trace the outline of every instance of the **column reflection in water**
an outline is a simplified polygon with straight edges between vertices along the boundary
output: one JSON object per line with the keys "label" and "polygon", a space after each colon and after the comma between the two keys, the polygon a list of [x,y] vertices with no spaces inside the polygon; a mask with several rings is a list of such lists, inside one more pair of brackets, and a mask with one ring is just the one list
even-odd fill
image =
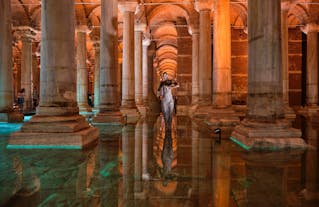
{"label": "column reflection in water", "polygon": [[135,130],[135,147],[134,166],[134,176],[135,180],[134,187],[134,191],[137,196],[143,191],[142,174],[142,143],[143,139],[142,134],[143,121],[141,118],[136,125]]}
{"label": "column reflection in water", "polygon": [[196,124],[192,123],[193,127],[192,125],[192,195],[194,198],[194,200],[197,200],[199,188],[199,133],[196,129],[195,131],[195,125]]}
{"label": "column reflection in water", "polygon": [[[247,181],[249,184],[247,187],[247,207],[260,207],[279,206],[277,207],[285,206],[289,206],[292,204],[290,195],[288,191],[288,184],[291,185],[291,173],[297,173],[296,169],[300,168],[301,155],[303,154],[303,151],[286,151],[282,152],[278,152],[260,153],[256,152],[246,153],[242,155],[246,163]],[[291,170],[292,167],[294,171]]]}
{"label": "column reflection in water", "polygon": [[134,206],[134,146],[135,125],[127,125],[123,127],[122,132],[122,171],[123,175],[122,180],[122,199],[124,199],[120,202],[120,206],[128,207],[130,206]]}
{"label": "column reflection in water", "polygon": [[314,203],[319,201],[319,169],[318,158],[319,154],[318,151],[319,145],[318,138],[319,132],[318,134],[319,129],[318,125],[313,124],[312,122],[308,120],[304,120],[306,124],[305,136],[307,139],[306,141],[309,147],[305,154],[305,167],[304,165],[305,171],[305,184],[304,188],[301,192],[302,197],[303,196],[305,204],[306,203]]}

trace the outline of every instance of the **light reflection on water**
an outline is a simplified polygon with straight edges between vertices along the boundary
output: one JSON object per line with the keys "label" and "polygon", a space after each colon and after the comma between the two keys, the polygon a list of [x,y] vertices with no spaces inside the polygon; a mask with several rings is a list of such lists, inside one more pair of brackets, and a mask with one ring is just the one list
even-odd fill
{"label": "light reflection on water", "polygon": [[13,131],[18,130],[21,125],[7,124],[0,125],[0,187],[0,205],[5,206],[94,206],[190,206],[241,207],[286,206],[315,207],[319,201],[318,131],[319,127],[304,119],[298,121],[306,141],[311,147],[306,152],[292,151],[266,153],[246,152],[228,140],[223,139],[221,144],[214,142],[213,135],[205,131],[198,130],[198,126],[187,117],[174,117],[171,130],[166,130],[162,118],[141,120],[135,125],[127,125],[116,132],[109,127],[103,131],[98,145],[86,150],[9,150],[5,148],[9,134]]}

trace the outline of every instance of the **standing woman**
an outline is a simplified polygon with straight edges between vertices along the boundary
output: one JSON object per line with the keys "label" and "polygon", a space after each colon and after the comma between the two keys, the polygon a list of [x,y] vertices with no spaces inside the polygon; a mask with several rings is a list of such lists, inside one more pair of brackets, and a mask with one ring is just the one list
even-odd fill
{"label": "standing woman", "polygon": [[158,89],[159,93],[160,93],[161,107],[165,122],[165,125],[166,129],[170,129],[171,128],[172,118],[174,110],[174,100],[171,89],[174,88],[179,87],[178,83],[174,80],[170,80],[168,79],[168,75],[165,71],[163,74],[163,80],[162,80]]}

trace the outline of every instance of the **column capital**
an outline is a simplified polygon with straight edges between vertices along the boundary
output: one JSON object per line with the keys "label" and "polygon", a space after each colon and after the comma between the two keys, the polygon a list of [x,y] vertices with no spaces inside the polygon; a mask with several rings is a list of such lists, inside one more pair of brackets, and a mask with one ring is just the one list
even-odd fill
{"label": "column capital", "polygon": [[188,31],[190,35],[194,35],[199,34],[199,28],[194,26],[189,25],[191,26],[188,27]]}
{"label": "column capital", "polygon": [[313,32],[318,32],[319,30],[319,25],[315,23],[312,22],[305,25],[306,26],[301,27],[301,31],[306,34]]}
{"label": "column capital", "polygon": [[31,27],[27,26],[20,26],[16,27],[13,27],[13,29],[15,36],[16,36],[23,41],[31,41],[35,40],[39,38],[40,39],[38,36],[39,36],[40,32],[36,30]]}
{"label": "column capital", "polygon": [[151,41],[150,39],[146,38],[147,39],[143,39],[143,41],[142,45],[146,47],[148,47],[150,45]]}
{"label": "column capital", "polygon": [[145,32],[146,30],[147,25],[144,23],[138,23],[134,25],[134,31]]}
{"label": "column capital", "polygon": [[211,11],[213,7],[213,0],[197,0],[196,2],[195,0],[194,6],[196,11],[199,12],[204,10],[208,10]]}
{"label": "column capital", "polygon": [[135,12],[137,7],[138,3],[134,1],[119,1],[118,3],[118,7],[121,13],[128,12]]}
{"label": "column capital", "polygon": [[88,26],[87,25],[77,25],[76,28],[76,32],[80,32],[88,34],[92,31],[88,28]]}

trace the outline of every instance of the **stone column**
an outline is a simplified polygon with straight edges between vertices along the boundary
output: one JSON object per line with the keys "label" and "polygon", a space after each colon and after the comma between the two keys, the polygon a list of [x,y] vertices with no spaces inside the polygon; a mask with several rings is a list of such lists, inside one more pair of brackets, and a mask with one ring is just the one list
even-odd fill
{"label": "stone column", "polygon": [[290,8],[291,4],[290,1],[285,1],[281,3],[281,38],[282,64],[282,69],[283,89],[283,101],[284,105],[285,117],[288,119],[295,120],[296,116],[295,112],[289,107],[289,80],[288,59],[288,12]]}
{"label": "stone column", "polygon": [[137,106],[140,113],[141,113],[144,117],[146,113],[146,109],[144,105],[143,107],[143,77],[142,68],[143,60],[142,62],[143,55],[142,46],[143,32],[144,32],[146,28],[146,24],[140,23],[135,25],[135,40],[134,42],[135,46],[134,61],[135,67],[134,65],[135,81],[135,100],[136,106]]}
{"label": "stone column", "polygon": [[149,73],[148,62],[148,48],[150,44],[150,39],[144,39],[142,44],[143,46],[142,64],[142,81],[143,105],[147,107],[149,105],[148,101],[149,101],[148,95],[149,95],[149,75],[152,75]]}
{"label": "stone column", "polygon": [[213,108],[227,108],[232,106],[232,102],[231,95],[232,91],[231,70],[231,42],[230,19],[230,0],[215,0],[214,7],[214,13],[213,36],[214,55],[213,62]]}
{"label": "stone column", "polygon": [[91,112],[92,110],[90,106],[88,104],[88,69],[86,63],[87,55],[86,42],[86,38],[87,34],[89,31],[87,27],[88,26],[82,25],[81,26],[77,26],[77,45],[76,49],[77,55],[76,53],[77,69],[77,100],[80,112]]}
{"label": "stone column", "polygon": [[79,149],[84,147],[95,141],[98,136],[98,130],[92,127],[86,122],[84,117],[79,115],[79,110],[76,100],[76,81],[74,36],[75,28],[74,0],[43,0],[41,16],[42,20],[41,47],[41,73],[40,82],[41,86],[40,93],[40,102],[35,116],[34,116],[22,126],[21,131],[11,134],[7,148],[66,148]]}
{"label": "stone column", "polygon": [[281,27],[280,20],[280,1],[276,0],[248,0],[248,28],[249,32],[248,53],[248,110],[245,120],[240,123],[235,129],[231,136],[231,139],[242,146],[246,149],[266,149],[270,150],[292,148],[305,148],[305,143],[301,138],[301,131],[297,129],[293,129],[284,117],[283,110],[283,106],[281,58],[281,44],[280,31]]}
{"label": "stone column", "polygon": [[199,33],[200,37],[199,42],[199,106],[207,106],[211,105],[211,88],[212,84],[211,55],[212,54],[211,47],[211,26],[210,17],[212,6],[212,1],[197,1],[195,5],[196,9],[199,13],[200,18],[199,29]]}
{"label": "stone column", "polygon": [[20,114],[20,118],[18,117],[14,118],[13,107],[14,96],[13,79],[12,56],[12,45],[11,12],[11,6],[10,1],[4,0],[0,0],[0,98],[1,96],[0,103],[0,121],[7,122],[23,121],[23,116],[24,115]]}
{"label": "stone column", "polygon": [[98,104],[99,111],[96,117],[94,117],[93,122],[98,123],[103,123],[124,124],[124,118],[121,113],[119,107],[120,94],[118,78],[119,74],[118,61],[118,44],[117,11],[117,1],[101,0],[101,29],[100,36],[100,79],[99,94],[99,106]]}
{"label": "stone column", "polygon": [[194,105],[198,104],[199,94],[199,42],[200,38],[199,32],[197,28],[191,28],[192,42],[192,105]]}
{"label": "stone column", "polygon": [[93,45],[95,53],[95,57],[94,74],[94,107],[97,111],[98,110],[99,102],[100,92],[99,88],[100,90],[100,43],[99,41],[95,41]]}
{"label": "stone column", "polygon": [[122,95],[121,112],[126,115],[128,123],[136,123],[139,117],[139,113],[135,104],[135,89],[134,66],[134,13],[138,2],[126,1],[121,1],[118,5],[120,10],[123,14],[123,55],[122,78]]}
{"label": "stone column", "polygon": [[307,34],[307,64],[306,85],[306,102],[308,111],[311,113],[318,111],[318,44],[318,37],[319,25],[315,23],[308,23],[307,25],[302,28],[302,31]]}

